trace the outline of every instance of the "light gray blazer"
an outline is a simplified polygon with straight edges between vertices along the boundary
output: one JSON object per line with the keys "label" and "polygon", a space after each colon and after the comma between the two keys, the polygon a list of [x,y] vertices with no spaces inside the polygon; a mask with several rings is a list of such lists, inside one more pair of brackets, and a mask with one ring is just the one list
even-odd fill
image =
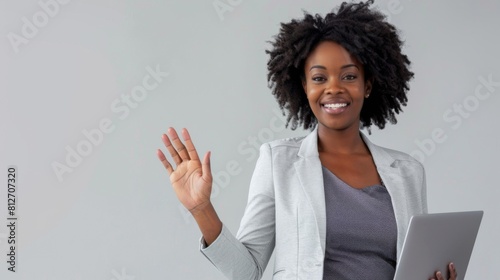
{"label": "light gray blazer", "polygon": [[[206,249],[201,241],[200,250],[228,279],[242,280],[253,279],[257,280],[261,278],[274,248],[276,252],[273,280],[288,279],[323,280],[323,265],[325,253],[326,219],[324,188],[322,169],[317,146],[317,128],[306,137],[283,139],[264,144],[260,147],[260,154],[250,184],[248,202],[236,238],[224,225],[220,236]],[[362,138],[370,150],[378,172],[391,197],[397,225],[397,258],[399,258],[410,217],[415,214],[426,213],[427,208],[425,175],[423,165],[407,154],[374,145],[361,133]]]}

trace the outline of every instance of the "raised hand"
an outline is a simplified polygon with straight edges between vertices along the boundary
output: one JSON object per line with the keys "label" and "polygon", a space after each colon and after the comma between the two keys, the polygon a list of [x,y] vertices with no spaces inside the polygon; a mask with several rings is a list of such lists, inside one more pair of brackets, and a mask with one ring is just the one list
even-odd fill
{"label": "raised hand", "polygon": [[166,158],[163,152],[159,148],[157,151],[157,156],[164,165],[170,176],[170,180],[174,190],[178,198],[185,208],[189,210],[192,214],[210,205],[210,197],[212,185],[212,177],[210,167],[210,152],[206,153],[201,163],[197,152],[192,142],[187,129],[182,129],[181,133],[185,143],[184,145],[173,128],[169,128],[167,132],[168,136],[165,134],[162,135],[162,140],[176,165],[175,169],[172,165]]}

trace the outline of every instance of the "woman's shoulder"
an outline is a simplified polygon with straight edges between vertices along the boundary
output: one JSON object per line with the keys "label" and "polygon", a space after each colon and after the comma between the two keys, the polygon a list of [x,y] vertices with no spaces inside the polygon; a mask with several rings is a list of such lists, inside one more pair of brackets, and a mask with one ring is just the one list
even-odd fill
{"label": "woman's shoulder", "polygon": [[390,156],[393,160],[398,162],[400,163],[405,162],[403,163],[409,164],[420,167],[421,169],[425,169],[422,163],[413,157],[409,154],[402,151],[397,150],[373,144],[371,144],[379,150],[379,153],[382,152]]}
{"label": "woman's shoulder", "polygon": [[401,160],[415,161],[417,160],[410,155],[409,154],[402,151],[397,150],[385,147],[379,146],[377,146],[381,149],[382,149],[396,159]]}
{"label": "woman's shoulder", "polygon": [[375,153],[379,155],[380,156],[388,156],[394,160],[407,161],[418,163],[421,163],[418,161],[413,157],[407,153],[397,150],[378,145],[378,144],[373,143],[364,133],[360,133],[365,143],[368,147],[372,154]]}
{"label": "woman's shoulder", "polygon": [[266,152],[273,154],[273,157],[279,156],[280,158],[286,155],[289,156],[297,156],[298,151],[299,151],[304,139],[307,137],[305,136],[299,136],[297,137],[292,137],[273,140],[262,144],[260,149],[261,153]]}
{"label": "woman's shoulder", "polygon": [[290,148],[299,147],[306,136],[299,136],[297,137],[293,137],[278,139],[268,142],[267,143],[272,149],[277,148],[282,148],[280,147],[286,148]]}

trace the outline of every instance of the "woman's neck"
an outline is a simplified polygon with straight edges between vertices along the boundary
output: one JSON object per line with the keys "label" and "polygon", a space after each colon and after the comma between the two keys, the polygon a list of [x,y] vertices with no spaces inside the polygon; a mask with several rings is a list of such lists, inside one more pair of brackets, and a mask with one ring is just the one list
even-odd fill
{"label": "woman's neck", "polygon": [[368,149],[363,141],[358,127],[353,127],[343,130],[336,130],[330,129],[320,124],[319,123],[318,132],[318,149],[319,153],[336,154],[360,154],[369,153]]}

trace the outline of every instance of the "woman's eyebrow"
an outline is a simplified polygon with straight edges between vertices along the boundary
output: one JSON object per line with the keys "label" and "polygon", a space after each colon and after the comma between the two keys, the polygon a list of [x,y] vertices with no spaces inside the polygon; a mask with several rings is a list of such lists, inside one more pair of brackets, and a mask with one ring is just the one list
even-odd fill
{"label": "woman's eyebrow", "polygon": [[315,68],[317,68],[321,69],[326,70],[326,67],[325,67],[321,65],[314,65],[308,70],[310,71]]}
{"label": "woman's eyebrow", "polygon": [[344,65],[340,68],[342,69],[350,67],[355,67],[359,69],[359,67],[357,65],[353,64],[346,64],[348,65]]}
{"label": "woman's eyebrow", "polygon": [[[309,71],[310,71],[315,68],[317,68],[321,69],[326,70],[326,67],[321,65],[312,65],[314,66],[310,67]],[[339,69],[344,69],[350,67],[355,67],[359,69],[359,67],[357,65],[353,64],[346,64],[348,65],[344,65]]]}

